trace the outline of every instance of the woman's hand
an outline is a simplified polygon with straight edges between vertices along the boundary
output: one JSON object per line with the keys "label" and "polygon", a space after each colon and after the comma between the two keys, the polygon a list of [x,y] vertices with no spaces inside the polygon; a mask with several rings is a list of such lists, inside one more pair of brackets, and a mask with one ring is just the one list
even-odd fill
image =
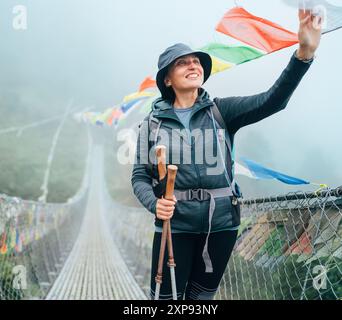
{"label": "woman's hand", "polygon": [[298,33],[299,44],[299,48],[297,51],[297,57],[302,60],[308,60],[314,57],[315,52],[319,45],[321,37],[322,25],[322,17],[317,15],[313,15],[311,10],[308,9],[304,10],[300,8],[298,14],[300,22],[300,25]]}
{"label": "woman's hand", "polygon": [[173,200],[168,200],[164,198],[163,197],[157,200],[156,209],[156,215],[158,219],[164,220],[168,220],[172,218],[177,200],[175,196],[173,194]]}

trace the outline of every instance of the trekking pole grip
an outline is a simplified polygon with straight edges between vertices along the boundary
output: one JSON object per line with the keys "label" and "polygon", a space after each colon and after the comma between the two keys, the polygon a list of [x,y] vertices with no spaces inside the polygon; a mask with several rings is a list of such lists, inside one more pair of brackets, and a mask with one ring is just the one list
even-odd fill
{"label": "trekking pole grip", "polygon": [[173,165],[168,165],[167,171],[168,173],[167,185],[166,186],[165,199],[169,200],[173,200],[174,191],[174,187],[177,171],[178,170],[177,166]]}
{"label": "trekking pole grip", "polygon": [[160,180],[164,179],[166,175],[166,148],[164,145],[160,145],[155,148],[155,149],[157,160],[158,167],[159,179]]}

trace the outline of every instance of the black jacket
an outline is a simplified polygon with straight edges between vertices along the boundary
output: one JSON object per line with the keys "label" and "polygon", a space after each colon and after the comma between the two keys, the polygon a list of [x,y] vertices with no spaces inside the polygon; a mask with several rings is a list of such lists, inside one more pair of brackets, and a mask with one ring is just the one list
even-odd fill
{"label": "black jacket", "polygon": [[[239,97],[215,98],[214,100],[225,122],[230,139],[233,145],[235,133],[241,128],[257,122],[285,108],[291,96],[311,64],[299,60],[293,55],[289,63],[273,86],[265,92],[251,96]],[[171,102],[158,97],[152,105],[152,115],[162,121],[160,129],[169,136],[170,141],[158,141],[158,143],[167,144],[168,162],[179,166],[175,184],[175,188],[180,190],[201,188],[208,189],[227,187],[228,183],[223,173],[217,174],[208,174],[208,168],[215,166],[205,161],[199,164],[194,161],[198,155],[196,149],[197,139],[193,139],[190,144],[186,142],[184,133],[171,135],[171,129],[185,129],[174,111]],[[147,151],[153,151],[149,150],[147,116],[142,123],[138,139],[135,163],[133,169],[131,180],[134,193],[143,206],[152,213],[156,214],[156,203],[157,199],[152,188],[152,178],[158,178],[157,166],[152,166],[152,172],[146,162]],[[203,201],[193,200],[191,201],[178,201],[175,210],[172,220],[172,228],[187,232],[208,232],[208,220],[209,200]],[[230,227],[238,226],[240,222],[239,206],[232,206],[231,197],[216,198],[216,205],[211,227],[211,231],[218,231]],[[213,127],[213,123],[207,110],[213,103],[206,91],[201,89],[190,118],[190,130],[197,129],[197,133]],[[204,159],[206,153],[216,154],[216,138],[204,142]],[[190,153],[192,163],[185,163],[181,161],[173,162],[173,155],[177,159],[183,159],[184,151],[179,151],[180,149]],[[162,221],[156,218],[155,224],[162,227]],[[178,148],[181,140],[185,149]],[[231,155],[227,152],[228,159],[231,163]]]}

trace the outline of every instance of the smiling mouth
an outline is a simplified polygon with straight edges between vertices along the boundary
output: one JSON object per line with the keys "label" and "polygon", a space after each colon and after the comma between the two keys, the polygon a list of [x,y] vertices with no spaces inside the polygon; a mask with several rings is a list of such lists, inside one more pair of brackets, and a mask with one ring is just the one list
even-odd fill
{"label": "smiling mouth", "polygon": [[185,77],[188,79],[197,79],[201,76],[200,75],[196,73],[192,73],[188,75]]}

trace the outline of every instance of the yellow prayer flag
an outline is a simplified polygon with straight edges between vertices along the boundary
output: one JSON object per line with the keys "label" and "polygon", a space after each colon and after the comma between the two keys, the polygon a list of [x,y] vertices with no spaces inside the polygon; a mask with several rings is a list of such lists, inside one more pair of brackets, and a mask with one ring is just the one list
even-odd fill
{"label": "yellow prayer flag", "polygon": [[123,102],[127,102],[138,98],[146,97],[150,97],[156,95],[156,93],[152,92],[148,92],[142,91],[144,92],[136,92],[131,94],[124,97]]}
{"label": "yellow prayer flag", "polygon": [[213,74],[221,72],[225,70],[229,69],[235,65],[227,62],[225,62],[211,55],[212,61],[212,67],[211,74]]}

